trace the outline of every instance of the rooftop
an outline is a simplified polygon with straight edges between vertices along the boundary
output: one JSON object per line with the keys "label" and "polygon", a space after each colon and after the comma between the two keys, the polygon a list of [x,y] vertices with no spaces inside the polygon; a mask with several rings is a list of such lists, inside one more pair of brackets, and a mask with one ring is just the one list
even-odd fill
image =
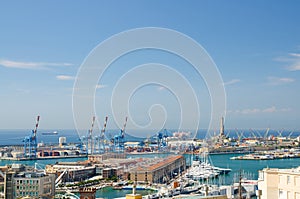
{"label": "rooftop", "polygon": [[29,172],[20,172],[22,173],[17,173],[15,176],[15,178],[39,178],[45,176],[45,174],[43,173]]}
{"label": "rooftop", "polygon": [[296,168],[285,169],[273,168],[264,168],[263,171],[266,172],[270,172],[281,173],[285,173],[299,175],[300,173],[300,166]]}
{"label": "rooftop", "polygon": [[170,156],[166,158],[162,159],[159,160],[161,161],[155,162],[154,163],[154,164],[149,163],[146,167],[146,165],[140,166],[135,170],[140,171],[146,171],[144,170],[151,171],[156,170],[173,162],[183,157],[184,156],[179,155],[177,156]]}

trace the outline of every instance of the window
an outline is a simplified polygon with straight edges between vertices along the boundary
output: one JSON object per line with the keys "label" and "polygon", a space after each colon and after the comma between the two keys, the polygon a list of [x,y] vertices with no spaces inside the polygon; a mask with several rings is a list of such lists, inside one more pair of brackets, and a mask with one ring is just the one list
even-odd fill
{"label": "window", "polygon": [[264,173],[265,172],[261,171],[259,173],[259,178],[260,180],[264,180]]}
{"label": "window", "polygon": [[280,189],[279,191],[279,195],[278,199],[286,199],[287,197],[287,193],[283,190]]}
{"label": "window", "polygon": [[287,176],[287,184],[290,184],[291,182],[291,176]]}
{"label": "window", "polygon": [[[300,185],[300,177],[295,177],[295,185],[298,186]],[[300,198],[299,197],[299,199],[300,199]]]}
{"label": "window", "polygon": [[287,198],[290,199],[294,199],[293,195],[292,197],[292,192],[288,191],[287,194]]}

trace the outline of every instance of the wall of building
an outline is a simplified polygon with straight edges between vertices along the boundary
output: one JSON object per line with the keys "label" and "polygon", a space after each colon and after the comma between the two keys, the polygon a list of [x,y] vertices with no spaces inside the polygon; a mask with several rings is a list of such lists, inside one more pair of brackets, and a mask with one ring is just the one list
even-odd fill
{"label": "wall of building", "polygon": [[286,173],[288,174],[282,173],[280,174],[279,175],[279,182],[278,186],[279,192],[279,198],[284,198],[286,197],[290,199],[291,198],[296,198],[297,195],[300,196],[300,175],[294,175],[291,173]]}
{"label": "wall of building", "polygon": [[262,192],[261,199],[270,199],[268,198],[277,199],[300,199],[300,168],[296,168],[298,169],[263,169],[265,170],[259,172],[259,176],[258,187]]}
{"label": "wall of building", "polygon": [[6,199],[10,199],[22,197],[29,196],[32,198],[39,198],[40,196],[44,196],[51,197],[55,195],[55,175],[49,175],[31,176],[29,173],[28,176],[25,172],[25,176],[20,177],[19,175],[18,177],[18,172],[7,172],[5,175],[5,193]]}
{"label": "wall of building", "polygon": [[130,170],[130,180],[133,181],[148,183],[162,183],[170,180],[174,177],[174,173],[179,173],[180,170],[181,172],[185,170],[185,160],[183,156],[176,156],[178,157],[173,157],[172,161],[168,161],[167,159],[163,159],[162,161],[150,166],[140,167],[134,168]]}

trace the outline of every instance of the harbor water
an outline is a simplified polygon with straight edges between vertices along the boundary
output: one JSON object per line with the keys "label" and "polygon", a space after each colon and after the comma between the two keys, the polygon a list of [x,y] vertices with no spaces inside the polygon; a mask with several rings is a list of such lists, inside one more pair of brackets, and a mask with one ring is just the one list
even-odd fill
{"label": "harbor water", "polygon": [[[231,184],[238,181],[238,177],[240,172],[242,171],[243,177],[250,179],[258,179],[258,171],[264,168],[289,168],[296,167],[300,166],[300,158],[283,159],[267,160],[231,160],[230,157],[236,156],[241,154],[221,154],[217,155],[210,155],[209,157],[214,166],[233,169],[229,174],[223,176],[219,176],[218,178],[209,180],[209,183],[218,184]],[[33,165],[36,163],[42,167],[48,164],[54,164],[55,162],[68,161],[74,161],[85,160],[88,158],[71,158],[69,159],[51,159],[43,160],[21,161],[17,161],[1,160],[0,165],[3,165],[15,163],[20,163],[29,165]],[[115,190],[110,187],[106,187],[97,191],[97,197],[102,198],[110,199],[120,197],[122,197],[131,192],[130,190]],[[143,156],[149,157],[162,156],[167,156],[167,154],[153,154],[149,155],[128,155],[132,158],[137,158]],[[138,192],[144,195],[151,193],[151,191],[143,190]],[[189,164],[189,160],[191,159],[191,155],[186,154],[187,164]]]}
{"label": "harbor water", "polygon": [[[300,166],[300,158],[283,159],[267,160],[233,160],[229,158],[237,156],[242,154],[217,154],[215,155],[209,155],[208,160],[215,166],[225,168],[229,168],[233,170],[229,174],[219,177],[215,179],[211,179],[209,183],[218,184],[226,184],[228,185],[238,181],[238,177],[241,171],[244,178],[251,179],[258,179],[258,171],[264,168],[292,168]],[[80,161],[88,159],[87,158],[83,158],[53,159],[22,161],[0,160],[0,165],[4,165],[16,163],[20,163],[30,165],[34,165],[38,162],[38,166],[43,167],[48,164],[53,164],[57,162],[61,162]],[[8,146],[15,144],[22,145],[22,140],[24,135],[24,131],[13,131],[11,130],[7,131],[1,130],[0,132],[2,136],[0,140],[0,144]],[[49,144],[54,143],[58,143],[58,138],[61,136],[67,137],[67,142],[78,142],[79,140],[78,135],[72,131],[66,131],[60,132],[60,130],[58,135],[39,135],[38,140],[39,142],[43,141],[45,143]],[[129,190],[115,190],[110,187],[106,187],[101,189],[97,191],[97,197],[111,199],[111,198],[124,197],[128,193],[132,192]],[[166,156],[169,154],[139,154],[137,155],[129,155],[129,158],[149,157],[159,157]],[[191,159],[191,154],[184,154],[188,165],[190,165]],[[150,191],[145,190],[139,192],[144,195],[150,193]]]}

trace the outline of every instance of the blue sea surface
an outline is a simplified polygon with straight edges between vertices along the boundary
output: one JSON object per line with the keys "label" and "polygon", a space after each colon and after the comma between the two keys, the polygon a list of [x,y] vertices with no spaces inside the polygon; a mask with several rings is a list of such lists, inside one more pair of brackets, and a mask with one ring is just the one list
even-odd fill
{"label": "blue sea surface", "polygon": [[[78,143],[79,141],[79,137],[76,131],[77,130],[41,130],[37,132],[37,139],[38,143],[44,142],[43,143],[51,144],[58,143],[59,139],[59,137],[66,137],[68,143]],[[8,129],[10,130],[0,130],[0,145],[23,145],[23,141],[26,136],[30,136],[32,130],[14,130]],[[55,135],[43,135],[44,131],[46,133],[51,133],[55,131],[59,133]]]}
{"label": "blue sea surface", "polygon": [[[79,136],[76,130],[70,129],[65,129],[61,130],[57,129],[44,130],[42,129],[37,131],[37,140],[39,143],[42,142],[48,144],[53,144],[58,143],[59,137],[66,137],[68,143],[76,143],[80,142]],[[32,130],[14,130],[8,129],[10,130],[0,130],[0,146],[7,145],[22,145],[25,137],[30,135]],[[238,137],[242,138],[249,137],[264,137],[267,129],[259,130],[247,130],[229,129],[224,131],[226,135],[232,138],[236,138]],[[282,130],[276,131],[278,130],[269,130],[267,136],[277,136],[296,137],[300,136],[300,131]],[[134,141],[141,141],[151,135],[151,136],[156,135],[157,132],[152,131],[150,132],[146,132],[140,133],[141,137],[135,137],[130,134],[131,130],[127,130],[127,132],[125,135],[125,140]],[[111,138],[116,134],[118,134],[120,130],[113,130],[109,129],[105,132],[107,140]],[[196,138],[201,139],[205,138],[207,135],[207,130],[203,129],[199,129],[197,133]],[[56,131],[59,133],[55,135],[43,135],[43,133],[50,133]],[[178,131],[173,129],[168,130],[168,134],[173,134],[171,133]],[[218,132],[210,132],[210,135],[218,134]],[[100,135],[100,132],[94,132],[94,135]],[[190,129],[186,131],[191,131]]]}

